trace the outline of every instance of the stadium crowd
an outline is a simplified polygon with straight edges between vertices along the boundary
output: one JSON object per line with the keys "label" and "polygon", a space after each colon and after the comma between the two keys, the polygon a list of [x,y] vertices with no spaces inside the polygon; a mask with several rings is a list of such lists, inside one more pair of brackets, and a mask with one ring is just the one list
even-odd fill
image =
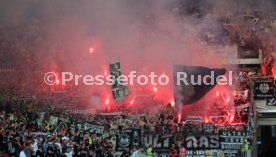
{"label": "stadium crowd", "polygon": [[[90,117],[91,122],[104,126],[104,134],[100,135],[95,132],[84,131],[77,129],[73,131],[67,128],[58,128],[58,124],[53,125],[50,121],[50,115],[57,115],[64,118],[83,120],[82,118],[76,118],[75,114],[71,115],[65,112],[55,112],[52,110],[43,115],[42,120],[40,114],[45,113],[46,109],[42,107],[42,108],[32,105],[33,101],[27,101],[19,106],[21,108],[13,108],[18,105],[12,105],[10,100],[1,105],[2,109],[0,116],[0,123],[1,127],[0,134],[0,143],[2,155],[5,155],[18,157],[50,157],[54,156],[57,157],[64,156],[69,157],[73,156],[80,157],[110,157],[114,156],[115,150],[110,138],[110,134],[114,131],[116,135],[124,130],[134,126],[138,126],[147,129],[152,129],[152,131],[161,132],[160,125],[155,125],[155,127],[150,128],[150,123],[144,115],[140,115],[138,118],[124,115],[103,116],[97,117],[94,116]],[[178,125],[172,114],[172,109],[169,105],[167,109],[168,112],[160,115],[157,121],[167,127],[162,130],[164,131],[173,132],[177,131],[172,126]],[[145,154],[146,149],[134,147],[131,149],[125,149],[120,156],[124,157],[140,152]],[[176,153],[179,151],[174,148],[172,152]]]}
{"label": "stadium crowd", "polygon": [[[0,133],[0,144],[3,155],[19,157],[50,157],[54,156],[57,157],[64,156],[69,157],[73,156],[80,157],[99,157],[103,156],[110,157],[115,156],[116,151],[111,135],[119,134],[123,131],[133,127],[139,127],[157,134],[175,133],[180,131],[193,132],[198,132],[197,127],[194,127],[196,123],[185,121],[187,123],[180,122],[174,108],[169,104],[155,116],[148,116],[144,114],[105,114],[107,115],[93,114],[90,115],[78,113],[71,113],[63,109],[60,110],[51,108],[54,102],[36,97],[23,98],[12,96],[4,96],[1,100],[1,104],[0,124],[1,128]],[[250,85],[248,80],[250,75],[251,77],[255,73],[243,68],[239,74],[239,87],[234,92],[235,122],[243,122],[247,123],[248,119],[250,106],[242,107],[246,104],[250,103]],[[78,128],[72,130],[67,127],[60,128],[58,122],[52,122],[51,116],[59,117],[63,119],[68,119],[68,122],[75,121],[87,121],[104,127],[104,131],[100,134]],[[150,146],[142,146],[138,147],[135,146],[130,149],[124,149],[119,156],[131,156],[135,157],[135,154],[146,154]],[[182,153],[179,145],[172,144],[170,151],[171,156],[178,156]],[[227,122],[214,121],[214,123],[227,125]],[[225,113],[221,112],[214,116],[220,116]],[[54,103],[61,104],[65,99]]]}
{"label": "stadium crowd", "polygon": [[[39,53],[35,53],[41,46],[44,41],[43,33],[44,29],[38,18],[33,18],[19,29],[0,27],[0,60],[0,93],[1,97],[0,130],[0,148],[3,156],[5,155],[17,157],[58,157],[62,156],[71,157],[110,157],[114,156],[115,150],[110,138],[106,137],[99,137],[96,133],[90,132],[56,130],[56,126],[50,124],[49,119],[51,115],[77,120],[87,121],[102,125],[107,133],[114,129],[117,134],[121,131],[133,126],[137,126],[160,133],[169,132],[176,132],[181,129],[172,107],[169,105],[164,111],[153,119],[149,119],[145,116],[130,118],[126,115],[122,115],[105,118],[97,116],[91,116],[85,117],[79,114],[68,114],[67,112],[54,110],[51,107],[53,102],[49,101],[46,104],[39,96],[49,94],[49,89],[43,82],[39,82],[35,77],[41,78],[44,74],[43,69],[48,66],[43,61],[48,62],[42,59]],[[198,18],[207,18],[216,17],[221,25],[221,31],[213,30],[208,29],[207,24],[200,23],[207,26],[202,31],[202,40],[209,44],[237,44],[240,49],[244,52],[249,51],[257,51],[259,55],[259,49],[262,50],[262,57],[261,70],[251,71],[246,68],[242,69],[238,76],[242,80],[240,86],[235,92],[235,107],[244,105],[248,103],[246,91],[251,88],[248,80],[250,76],[272,76],[274,72],[275,62],[274,54],[275,52],[275,43],[273,39],[276,34],[276,13],[267,14],[259,10],[248,10],[238,15],[229,13],[221,14],[221,10],[209,10],[210,8],[201,9],[180,7],[174,10],[183,16],[194,16]],[[134,147],[131,149],[123,151],[122,157],[133,156],[139,152],[146,154],[148,149],[143,147]],[[239,111],[235,111],[237,121],[243,120],[242,114],[248,114],[248,107]],[[180,153],[179,149],[172,145],[171,149],[171,156],[176,155]],[[69,89],[71,93],[66,96],[77,95],[77,89]],[[46,113],[41,120],[40,113]],[[241,52],[241,58],[249,56],[243,56]],[[26,100],[26,96],[32,96]],[[55,101],[58,104],[63,101]],[[23,101],[19,99],[25,97]],[[31,79],[30,80],[30,76],[35,76]],[[59,60],[56,62],[63,62]]]}

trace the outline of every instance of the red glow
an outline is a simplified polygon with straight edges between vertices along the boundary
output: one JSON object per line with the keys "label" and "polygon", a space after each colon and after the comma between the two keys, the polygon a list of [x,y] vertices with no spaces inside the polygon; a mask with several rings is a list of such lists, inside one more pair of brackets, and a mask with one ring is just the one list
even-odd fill
{"label": "red glow", "polygon": [[181,114],[178,114],[178,124],[181,120]]}
{"label": "red glow", "polygon": [[230,112],[228,110],[228,116],[230,116]]}
{"label": "red glow", "polygon": [[234,119],[234,115],[231,115],[230,120],[229,122],[232,123]]}
{"label": "red glow", "polygon": [[261,65],[261,70],[263,75],[266,76],[267,74],[267,67],[269,64],[269,62],[262,62]]}
{"label": "red glow", "polygon": [[208,118],[205,118],[205,123],[208,123],[209,122]]}
{"label": "red glow", "polygon": [[175,105],[175,103],[172,99],[170,102],[173,108]]}
{"label": "red glow", "polygon": [[132,105],[134,102],[134,98],[133,98],[130,103]]}
{"label": "red glow", "polygon": [[111,109],[110,105],[109,107],[108,105],[107,110],[110,111]]}
{"label": "red glow", "polygon": [[230,99],[229,97],[226,102],[229,103]]}
{"label": "red glow", "polygon": [[272,69],[272,73],[275,80],[276,78],[276,64],[275,64]]}
{"label": "red glow", "polygon": [[157,87],[154,87],[153,89],[156,94],[157,91]]}
{"label": "red glow", "polygon": [[90,48],[90,53],[93,53],[94,52],[94,48]]}
{"label": "red glow", "polygon": [[109,98],[107,98],[105,102],[106,105],[110,104],[109,103]]}

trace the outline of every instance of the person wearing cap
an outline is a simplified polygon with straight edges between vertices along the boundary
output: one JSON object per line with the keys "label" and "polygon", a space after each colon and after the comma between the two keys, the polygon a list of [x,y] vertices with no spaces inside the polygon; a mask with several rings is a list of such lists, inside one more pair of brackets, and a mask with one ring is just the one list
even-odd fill
{"label": "person wearing cap", "polygon": [[65,136],[63,137],[62,138],[62,142],[61,151],[63,154],[67,152],[69,145],[68,146],[69,140],[69,138]]}

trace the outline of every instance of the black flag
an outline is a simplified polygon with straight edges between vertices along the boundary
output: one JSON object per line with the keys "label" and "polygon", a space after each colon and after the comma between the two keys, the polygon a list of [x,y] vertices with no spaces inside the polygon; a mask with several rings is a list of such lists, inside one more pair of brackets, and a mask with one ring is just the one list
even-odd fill
{"label": "black flag", "polygon": [[[206,67],[194,66],[183,66],[178,65],[174,66],[174,92],[175,102],[177,106],[189,104],[193,103],[199,100],[214,87],[217,83],[217,82],[216,78],[220,75],[224,75],[226,71],[226,69],[210,69]],[[180,78],[184,79],[184,76],[187,76],[185,80],[178,79]],[[203,82],[206,80],[207,84]]]}

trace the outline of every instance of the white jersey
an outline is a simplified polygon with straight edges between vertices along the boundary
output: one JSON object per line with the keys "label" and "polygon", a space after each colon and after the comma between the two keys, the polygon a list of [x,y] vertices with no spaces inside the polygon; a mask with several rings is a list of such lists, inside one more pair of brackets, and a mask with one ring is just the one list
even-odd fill
{"label": "white jersey", "polygon": [[24,151],[21,151],[19,155],[19,157],[26,157],[26,155]]}
{"label": "white jersey", "polygon": [[31,155],[36,155],[36,153],[38,149],[38,141],[39,140],[35,139],[33,144],[31,144],[31,146],[33,150],[33,154]]}

